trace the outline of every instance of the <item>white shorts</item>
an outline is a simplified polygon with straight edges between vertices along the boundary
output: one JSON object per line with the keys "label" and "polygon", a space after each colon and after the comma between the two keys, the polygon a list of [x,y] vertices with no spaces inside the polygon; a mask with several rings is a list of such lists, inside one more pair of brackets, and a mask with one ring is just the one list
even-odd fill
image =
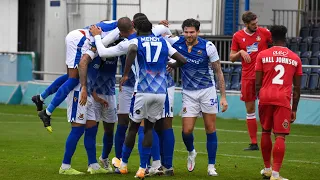
{"label": "white shorts", "polygon": [[165,99],[164,110],[162,116],[162,118],[171,117],[173,117],[173,112],[174,98],[175,90],[175,86],[171,86],[173,87],[169,87],[167,90],[166,101]]}
{"label": "white shorts", "polygon": [[129,117],[135,122],[139,123],[140,122],[144,119],[148,119],[150,122],[154,123],[158,120],[161,119],[162,113],[163,115],[164,104],[166,96],[166,94],[162,94],[142,93],[136,93],[132,98]]}
{"label": "white shorts", "polygon": [[123,85],[121,93],[119,90],[118,99],[118,103],[117,108],[118,112],[116,113],[121,114],[129,114],[130,112],[130,103],[133,95],[134,89],[133,87],[124,86]]}
{"label": "white shorts", "polygon": [[108,123],[114,123],[118,121],[116,105],[116,99],[115,95],[106,95],[98,94],[98,96],[108,102],[108,106],[107,108],[103,107],[103,105],[98,102],[94,101],[93,104],[95,115],[97,122],[101,120]]}
{"label": "white shorts", "polygon": [[79,104],[80,100],[80,84],[78,84],[68,95],[66,99],[67,105],[67,114],[68,122],[73,122],[81,124],[86,124],[86,121],[89,120],[96,120],[96,119],[93,107],[93,101],[92,97],[88,97],[87,100],[87,102],[85,106],[82,106]]}
{"label": "white shorts", "polygon": [[201,112],[211,114],[217,114],[219,111],[219,102],[216,91],[215,86],[204,89],[191,91],[189,90],[183,90],[182,93],[182,117],[197,117],[202,115]]}
{"label": "white shorts", "polygon": [[91,50],[90,52],[91,47],[90,45],[90,41],[86,38],[85,33],[83,30],[74,30],[70,32],[69,32],[65,39],[66,49],[66,64],[68,68],[77,68],[81,58],[83,54],[87,52],[87,53],[91,58],[92,59],[94,58],[94,54]]}

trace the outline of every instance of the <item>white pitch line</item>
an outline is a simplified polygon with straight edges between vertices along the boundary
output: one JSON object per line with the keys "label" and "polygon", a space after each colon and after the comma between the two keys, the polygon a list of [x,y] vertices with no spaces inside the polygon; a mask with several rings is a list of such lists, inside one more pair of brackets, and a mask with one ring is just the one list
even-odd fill
{"label": "white pitch line", "polygon": [[[27,117],[31,117],[40,118],[36,115],[26,114],[19,114],[5,113],[1,113],[0,111],[0,115],[13,116]],[[221,129],[217,129],[218,132],[223,132],[240,133],[247,133],[247,131],[235,130]],[[12,123],[12,124],[19,123],[39,123],[37,122],[29,122],[23,121],[5,122],[1,122],[0,120],[0,123],[6,124],[5,123],[9,124]],[[53,122],[51,123],[66,123],[64,122],[54,122],[54,119],[67,119],[67,117],[55,116],[52,117]],[[320,136],[315,136],[303,135],[291,134],[288,136],[299,137],[320,137]],[[204,131],[205,129],[206,128],[195,127],[194,130],[199,130]],[[173,128],[182,128],[182,126],[173,126]],[[258,134],[261,134],[261,132],[258,132]]]}
{"label": "white pitch line", "polygon": [[[235,155],[227,154],[223,154],[217,153],[217,156],[232,157],[238,158],[253,159],[262,159],[261,157],[251,156]],[[287,159],[283,160],[289,162],[300,163],[311,164],[320,165],[320,162],[307,161],[303,160],[285,160]],[[184,153],[188,153],[188,151],[182,150],[173,150],[176,152]],[[197,154],[207,155],[207,152],[197,151]],[[96,146],[102,147],[104,145],[100,144],[96,144]],[[135,149],[137,149],[136,147],[135,145]],[[137,146],[137,143],[136,144]]]}

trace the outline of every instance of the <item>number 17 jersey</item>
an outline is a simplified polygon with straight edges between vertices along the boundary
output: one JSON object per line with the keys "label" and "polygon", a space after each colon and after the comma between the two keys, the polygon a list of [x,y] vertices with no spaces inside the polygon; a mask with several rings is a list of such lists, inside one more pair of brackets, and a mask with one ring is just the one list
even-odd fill
{"label": "number 17 jersey", "polygon": [[136,44],[138,47],[137,55],[134,64],[135,71],[134,71],[136,79],[134,90],[135,92],[144,93],[162,94],[166,94],[167,90],[167,86],[166,67],[168,60],[168,56],[171,57],[176,51],[166,40],[161,37],[157,37],[153,35],[148,36],[142,36],[131,40],[130,44]]}
{"label": "number 17 jersey", "polygon": [[302,64],[300,58],[293,52],[285,47],[275,46],[270,48],[259,53],[256,60],[256,71],[262,71],[263,73],[262,86],[259,93],[259,105],[275,105],[285,107],[291,109],[291,97],[293,81],[293,77],[296,75],[302,76]]}

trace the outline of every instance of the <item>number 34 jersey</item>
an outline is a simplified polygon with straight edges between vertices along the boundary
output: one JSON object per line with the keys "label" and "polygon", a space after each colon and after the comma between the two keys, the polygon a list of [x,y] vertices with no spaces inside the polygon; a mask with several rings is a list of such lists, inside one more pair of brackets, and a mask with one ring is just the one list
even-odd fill
{"label": "number 34 jersey", "polygon": [[259,93],[259,104],[264,105],[273,105],[282,106],[291,109],[291,99],[293,80],[294,75],[302,76],[302,64],[300,58],[293,52],[285,47],[275,46],[270,48],[259,53],[256,60],[256,71],[262,71],[263,73],[262,86]]}
{"label": "number 34 jersey", "polygon": [[131,40],[130,44],[134,44],[138,46],[137,54],[134,65],[135,70],[134,71],[136,79],[134,90],[136,92],[145,93],[162,94],[166,94],[167,90],[167,86],[166,67],[168,60],[168,56],[171,57],[176,51],[166,40],[161,37],[156,37],[153,35],[148,36],[142,36]]}

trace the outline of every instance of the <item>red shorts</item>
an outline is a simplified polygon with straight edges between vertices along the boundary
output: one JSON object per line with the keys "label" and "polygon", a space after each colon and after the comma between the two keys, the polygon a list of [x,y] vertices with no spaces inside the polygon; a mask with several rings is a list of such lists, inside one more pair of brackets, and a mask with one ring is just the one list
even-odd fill
{"label": "red shorts", "polygon": [[259,105],[259,113],[260,121],[262,128],[266,130],[271,130],[272,128],[274,133],[280,133],[289,134],[290,130],[291,110],[287,108],[281,106],[271,105]]}
{"label": "red shorts", "polygon": [[255,79],[242,79],[241,82],[241,100],[245,102],[251,102],[256,100],[255,82]]}

